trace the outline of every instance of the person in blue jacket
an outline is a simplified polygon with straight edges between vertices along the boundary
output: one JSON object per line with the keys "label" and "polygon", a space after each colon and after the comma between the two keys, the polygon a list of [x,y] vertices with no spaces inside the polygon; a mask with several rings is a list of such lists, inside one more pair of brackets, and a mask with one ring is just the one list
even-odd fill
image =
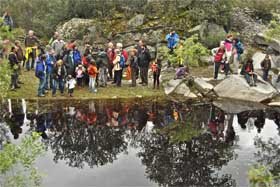
{"label": "person in blue jacket", "polygon": [[45,89],[48,90],[52,89],[52,82],[53,84],[52,75],[51,77],[53,70],[55,62],[56,64],[56,59],[54,55],[54,50],[50,48],[49,48],[47,53],[46,56],[46,64],[47,68],[46,75],[46,80]]}
{"label": "person in blue jacket", "polygon": [[39,80],[38,93],[38,97],[45,97],[45,92],[46,76],[47,69],[46,60],[46,56],[44,53],[39,59],[37,62],[35,73],[35,75]]}
{"label": "person in blue jacket", "polygon": [[170,33],[166,35],[167,45],[168,43],[167,47],[170,49],[170,53],[174,53],[173,52],[177,45],[179,41],[179,36],[175,31],[171,31]]}
{"label": "person in blue jacket", "polygon": [[82,58],[79,50],[78,50],[77,46],[74,46],[73,49],[73,57],[75,68],[80,64],[81,64],[82,60]]}

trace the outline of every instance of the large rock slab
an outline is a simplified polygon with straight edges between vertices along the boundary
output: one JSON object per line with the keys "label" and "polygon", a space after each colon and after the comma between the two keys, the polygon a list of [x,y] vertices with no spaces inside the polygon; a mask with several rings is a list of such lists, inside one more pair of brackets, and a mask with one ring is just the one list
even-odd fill
{"label": "large rock slab", "polygon": [[254,102],[260,102],[264,101],[273,97],[277,94],[277,90],[270,85],[269,83],[265,82],[258,82],[256,87],[250,87],[243,76],[235,75],[233,75],[228,78],[224,80],[215,87],[214,90],[217,95],[222,98],[229,98],[233,99],[249,101]]}
{"label": "large rock slab", "polygon": [[184,83],[180,84],[175,90],[174,93],[180,95],[186,95],[184,94],[189,95],[191,91],[190,90],[188,86]]}
{"label": "large rock slab", "polygon": [[181,84],[183,80],[182,79],[178,79],[174,80],[173,79],[169,81],[168,81],[163,84],[165,93],[167,95],[171,94],[174,90],[175,91],[176,88]]}
{"label": "large rock slab", "polygon": [[131,28],[135,28],[139,26],[143,25],[145,17],[145,15],[143,14],[139,14],[129,20],[128,22],[128,26]]}
{"label": "large rock slab", "polygon": [[243,101],[230,99],[221,99],[213,102],[213,105],[219,108],[225,112],[225,113],[232,114],[236,114],[247,111],[262,110],[268,107],[263,104],[254,102]]}
{"label": "large rock slab", "polygon": [[[257,69],[262,69],[261,67],[261,63],[265,58],[266,54],[261,52],[257,52],[253,55],[252,59],[253,59],[254,68]],[[273,68],[277,67],[275,63],[274,63],[277,59],[273,56],[274,58],[271,57],[271,67]]]}
{"label": "large rock slab", "polygon": [[195,86],[199,92],[205,95],[211,91],[212,89],[213,91],[214,86],[211,84],[207,82],[201,78],[195,78],[194,81]]}
{"label": "large rock slab", "polygon": [[270,47],[277,52],[280,53],[280,40],[279,40],[275,38],[270,38],[266,36],[262,33],[259,33],[255,35],[254,40],[256,44],[263,46],[268,46]]}

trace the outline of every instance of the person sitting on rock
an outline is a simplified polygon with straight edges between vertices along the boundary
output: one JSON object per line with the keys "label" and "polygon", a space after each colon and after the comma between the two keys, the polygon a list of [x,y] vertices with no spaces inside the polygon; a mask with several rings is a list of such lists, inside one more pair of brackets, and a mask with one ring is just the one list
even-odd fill
{"label": "person sitting on rock", "polygon": [[264,57],[266,58],[261,62],[261,66],[263,71],[263,79],[266,81],[268,81],[269,70],[271,69],[271,61],[268,54]]}
{"label": "person sitting on rock", "polygon": [[242,75],[244,75],[247,82],[250,86],[256,86],[257,76],[254,71],[253,61],[254,60],[250,59],[243,65],[241,72]]}
{"label": "person sitting on rock", "polygon": [[180,65],[178,69],[176,71],[175,75],[174,80],[178,79],[182,79],[186,77],[189,73],[189,69],[187,65],[186,66]]}

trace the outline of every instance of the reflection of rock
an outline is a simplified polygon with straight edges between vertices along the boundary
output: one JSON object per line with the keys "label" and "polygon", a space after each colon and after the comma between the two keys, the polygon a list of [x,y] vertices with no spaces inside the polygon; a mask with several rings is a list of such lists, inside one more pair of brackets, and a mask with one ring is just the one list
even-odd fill
{"label": "reflection of rock", "polygon": [[195,86],[199,92],[205,95],[208,93],[214,88],[212,84],[208,83],[204,80],[201,78],[195,78],[194,81]]}
{"label": "reflection of rock", "polygon": [[163,84],[165,93],[167,95],[171,94],[181,83],[183,80],[181,79],[172,80],[174,79],[171,80]]}
{"label": "reflection of rock", "polygon": [[129,20],[128,23],[127,23],[130,28],[135,28],[142,25],[144,22],[145,15],[141,14],[139,14]]}
{"label": "reflection of rock", "polygon": [[235,100],[224,99],[220,100],[217,100],[213,102],[214,106],[218,107],[226,113],[233,114],[237,114],[246,111],[258,110],[262,110],[266,108],[266,106],[262,104],[254,102],[243,102],[245,101]]}
{"label": "reflection of rock", "polygon": [[228,98],[256,102],[261,102],[272,98],[277,92],[270,84],[265,82],[257,83],[257,87],[250,87],[243,76],[233,75],[228,78],[224,80],[220,83],[214,88],[215,93],[220,97],[224,98]]}

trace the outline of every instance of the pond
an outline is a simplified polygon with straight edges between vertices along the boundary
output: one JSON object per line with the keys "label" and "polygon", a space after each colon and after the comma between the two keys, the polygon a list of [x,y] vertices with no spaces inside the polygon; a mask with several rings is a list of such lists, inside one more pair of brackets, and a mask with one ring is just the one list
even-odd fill
{"label": "pond", "polygon": [[43,186],[59,187],[64,186],[74,187],[79,186],[190,186],[249,186],[248,171],[251,166],[257,163],[262,163],[266,165],[273,165],[273,170],[279,171],[280,137],[280,112],[278,108],[255,109],[250,110],[250,107],[238,113],[231,111],[224,111],[212,103],[198,103],[150,100],[140,99],[131,101],[109,100],[96,101],[92,100],[78,101],[28,101],[22,100],[2,100],[0,113],[1,125],[7,124],[10,131],[8,135],[14,144],[20,142],[21,138],[32,131],[41,132],[42,141],[47,147],[46,154],[38,159],[36,164],[40,171],[44,173]]}

